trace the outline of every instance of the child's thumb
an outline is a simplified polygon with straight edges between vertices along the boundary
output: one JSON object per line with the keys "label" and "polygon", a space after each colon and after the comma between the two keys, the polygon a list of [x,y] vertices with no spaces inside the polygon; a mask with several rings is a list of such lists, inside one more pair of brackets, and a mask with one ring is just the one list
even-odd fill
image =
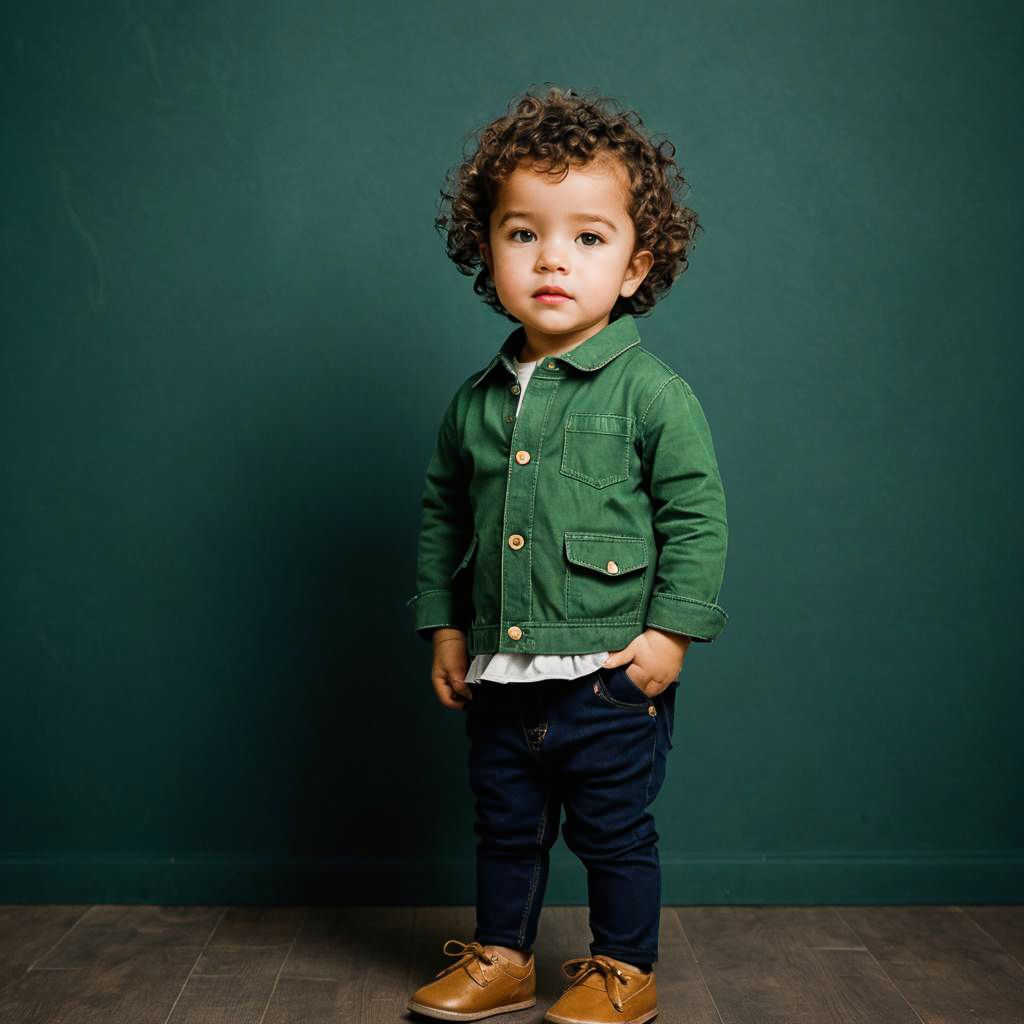
{"label": "child's thumb", "polygon": [[627,645],[627,647],[617,652],[610,652],[608,657],[602,662],[601,667],[608,668],[614,668],[626,662],[632,661],[631,645]]}

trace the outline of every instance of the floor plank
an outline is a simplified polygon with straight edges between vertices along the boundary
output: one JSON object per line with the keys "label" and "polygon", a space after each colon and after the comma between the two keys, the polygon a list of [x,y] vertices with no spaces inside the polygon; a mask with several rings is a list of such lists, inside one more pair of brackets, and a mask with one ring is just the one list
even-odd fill
{"label": "floor plank", "polygon": [[229,907],[217,927],[210,941],[208,948],[223,946],[271,946],[290,945],[298,935],[301,924],[311,909],[304,906],[273,906],[245,905]]}
{"label": "floor plank", "polygon": [[227,908],[215,906],[106,905],[97,905],[90,908],[53,948],[35,962],[34,968],[74,968],[94,966],[110,959],[120,963],[128,949],[179,948],[192,949],[194,959],[206,944]]}
{"label": "floor plank", "polygon": [[262,945],[208,947],[197,960],[168,1019],[169,1024],[260,1024],[275,988],[279,973],[290,948],[290,944],[273,946]]}
{"label": "floor plank", "polygon": [[920,1024],[917,1016],[863,944],[829,907],[720,907],[677,907],[677,914],[723,1024]]}
{"label": "floor plank", "polygon": [[1024,906],[980,905],[966,905],[959,908],[962,912],[995,939],[1012,956],[1024,966]]}
{"label": "floor plank", "polygon": [[29,905],[0,905],[0,991],[12,981],[21,977],[30,966],[54,947],[64,936],[90,909],[89,905]]}
{"label": "floor plank", "polygon": [[837,907],[838,912],[869,950],[926,1024],[1024,1024],[1024,967],[990,934],[976,925],[959,907],[915,905],[907,906]]}
{"label": "floor plank", "polygon": [[[364,907],[311,907],[284,966],[265,1021],[286,1020],[280,1008],[286,1004],[293,1006],[305,1000],[310,1007],[299,1012],[299,1020],[314,1020],[331,1011],[337,1019],[350,1019],[375,1024],[379,1021],[393,1021],[405,1013],[414,907],[368,906]],[[298,984],[310,980],[321,982],[317,985]]]}
{"label": "floor plank", "polygon": [[[0,1024],[321,1024],[420,1021],[404,1008],[411,993],[455,960],[442,949],[446,940],[473,941],[475,907],[0,905]],[[844,907],[663,907],[658,964],[659,1022],[672,1024],[1024,1024],[1024,906],[930,906]],[[566,959],[589,955],[589,908],[545,906],[535,948],[538,969],[537,1006],[502,1018],[503,1024],[537,1024],[568,983],[560,968]]]}
{"label": "floor plank", "polygon": [[103,958],[83,967],[31,969],[0,991],[0,1021],[21,1024],[164,1024],[196,960],[197,948],[186,946],[114,946],[107,944]]}

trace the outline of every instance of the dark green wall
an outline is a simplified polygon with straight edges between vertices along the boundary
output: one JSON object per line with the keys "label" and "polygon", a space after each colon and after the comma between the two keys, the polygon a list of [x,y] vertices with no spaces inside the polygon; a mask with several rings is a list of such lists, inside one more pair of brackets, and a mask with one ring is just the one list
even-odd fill
{"label": "dark green wall", "polygon": [[[716,643],[690,648],[668,781],[656,803],[666,902],[998,901],[1024,899],[1024,814],[1022,810],[1020,289],[1022,16],[1012,3],[610,3],[414,5],[127,0],[121,4],[7,4],[0,62],[0,304],[0,559],[0,901],[311,900],[473,902],[473,844],[462,716],[438,705],[428,682],[429,650],[410,629],[419,494],[438,419],[456,384],[491,356],[512,326],[483,306],[444,255],[432,223],[439,185],[466,140],[520,90],[548,82],[618,96],[674,142],[704,228],[685,278],[641,327],[644,341],[693,385],[711,422],[730,506],[730,558],[721,598],[732,620]],[[548,901],[584,901],[584,870],[558,842]]]}

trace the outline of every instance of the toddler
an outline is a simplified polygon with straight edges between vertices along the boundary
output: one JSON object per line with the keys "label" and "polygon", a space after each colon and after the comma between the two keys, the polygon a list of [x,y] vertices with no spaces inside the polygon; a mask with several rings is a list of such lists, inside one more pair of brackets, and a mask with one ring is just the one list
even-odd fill
{"label": "toddler", "polygon": [[637,322],[685,269],[698,218],[674,194],[684,183],[670,143],[653,144],[635,111],[616,112],[608,102],[551,87],[543,97],[527,93],[480,133],[476,152],[462,163],[436,221],[449,255],[485,302],[516,325],[492,359],[458,386],[442,418],[423,489],[415,594],[409,601],[416,631],[434,647],[431,682],[442,706],[465,711],[469,783],[475,799],[477,925],[470,942],[449,939],[443,952],[457,958],[411,996],[407,1008],[433,1018],[470,1021],[536,1004],[533,945],[563,808],[565,842],[587,868],[590,953],[562,963],[568,984],[543,1019],[558,1024],[638,1024],[655,1016],[661,880],[654,816],[647,810],[664,782],[680,672],[690,642],[712,642],[728,621],[718,601],[728,544],[725,499],[709,427],[693,390],[674,369],[641,345]]}

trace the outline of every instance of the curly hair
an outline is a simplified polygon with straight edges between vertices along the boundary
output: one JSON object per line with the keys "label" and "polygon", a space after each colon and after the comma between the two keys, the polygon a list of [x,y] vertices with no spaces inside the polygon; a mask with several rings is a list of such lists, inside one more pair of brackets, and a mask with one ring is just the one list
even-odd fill
{"label": "curly hair", "polygon": [[688,186],[675,160],[675,146],[665,138],[656,144],[642,129],[643,121],[635,111],[608,109],[617,102],[606,97],[588,97],[552,86],[544,97],[527,92],[509,104],[508,112],[481,129],[476,150],[446,177],[434,226],[445,238],[447,254],[463,275],[477,274],[473,289],[487,304],[512,321],[519,322],[502,304],[478,245],[489,240],[489,222],[501,185],[523,160],[546,172],[567,174],[570,166],[582,166],[612,153],[627,168],[630,183],[627,210],[636,229],[636,250],[649,249],[655,261],[634,295],[618,298],[609,316],[613,321],[625,313],[641,315],[649,311],[688,267],[687,253],[700,229],[695,212],[676,199]]}

